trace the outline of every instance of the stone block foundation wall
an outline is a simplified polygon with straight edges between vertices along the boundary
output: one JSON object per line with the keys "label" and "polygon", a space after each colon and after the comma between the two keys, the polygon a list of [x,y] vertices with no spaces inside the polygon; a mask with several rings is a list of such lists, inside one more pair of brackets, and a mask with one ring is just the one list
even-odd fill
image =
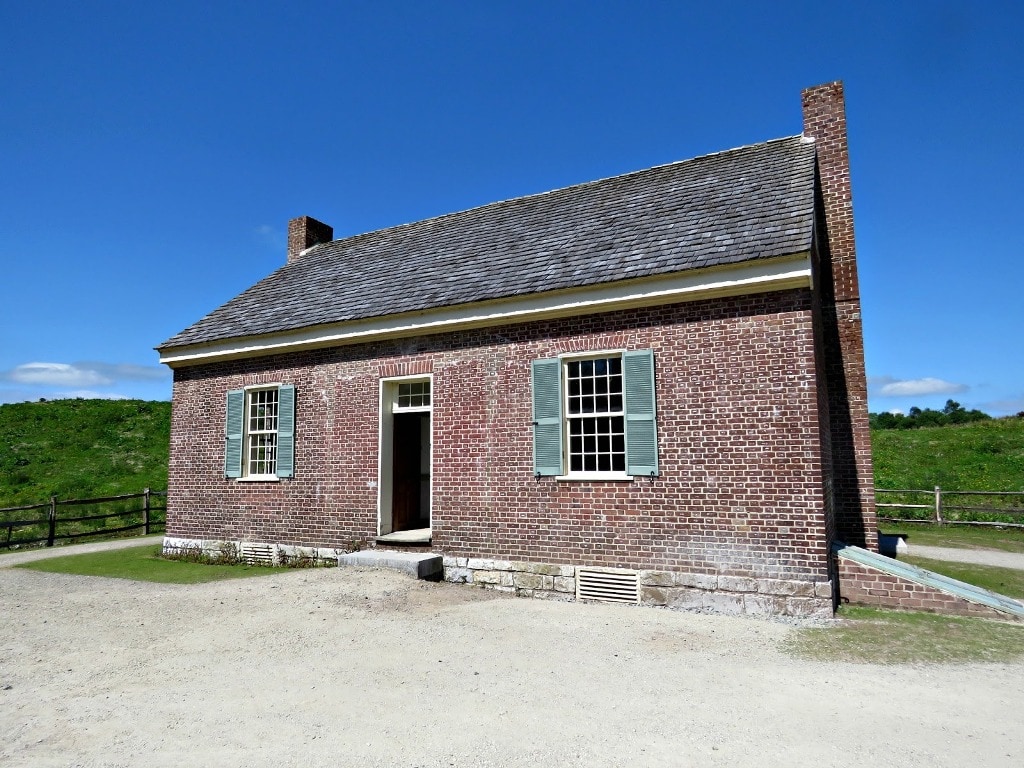
{"label": "stone block foundation wall", "polygon": [[162,550],[165,555],[180,556],[187,556],[193,553],[200,554],[213,560],[243,558],[248,548],[256,548],[270,554],[270,565],[280,566],[301,560],[322,564],[335,564],[339,554],[347,551],[328,547],[293,546],[284,544],[212,539],[192,539],[168,536],[163,539]]}
{"label": "stone block foundation wall", "polygon": [[930,587],[838,557],[840,601],[846,603],[956,615],[1003,619],[1009,618],[1006,614]]}
{"label": "stone block foundation wall", "polygon": [[[778,579],[762,579],[712,574],[642,570],[637,572],[640,605],[709,613],[771,616],[780,615],[823,618],[832,617],[832,583],[828,581],[813,582]],[[445,556],[444,561],[444,578],[447,582],[468,584],[513,593],[519,596],[568,601],[576,599],[576,566]]]}

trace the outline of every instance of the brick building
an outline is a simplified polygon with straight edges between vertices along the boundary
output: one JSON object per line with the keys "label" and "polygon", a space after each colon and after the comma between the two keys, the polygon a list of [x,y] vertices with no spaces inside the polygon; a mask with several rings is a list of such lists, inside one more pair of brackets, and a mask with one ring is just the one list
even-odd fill
{"label": "brick building", "polygon": [[418,546],[444,555],[445,577],[545,596],[606,596],[674,606],[763,613],[820,614],[831,612],[836,586],[833,541],[876,548],[864,367],[842,84],[833,82],[803,92],[803,134],[334,241],[332,228],[305,216],[290,222],[287,264],[157,348],[175,372],[166,546],[210,545],[214,542],[327,549]]}

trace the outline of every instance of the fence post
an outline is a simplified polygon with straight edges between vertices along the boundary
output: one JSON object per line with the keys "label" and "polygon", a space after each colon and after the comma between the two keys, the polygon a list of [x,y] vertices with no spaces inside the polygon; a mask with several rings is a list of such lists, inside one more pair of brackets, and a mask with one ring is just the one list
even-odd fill
{"label": "fence post", "polygon": [[143,521],[144,525],[144,535],[150,535],[150,495],[151,491],[149,487],[144,488],[144,504],[143,513],[144,517]]}
{"label": "fence post", "polygon": [[56,496],[52,495],[50,499],[50,505],[48,515],[48,535],[46,545],[48,547],[53,547],[54,545],[56,529]]}
{"label": "fence post", "polygon": [[942,525],[943,521],[941,507],[941,488],[936,485],[934,490],[935,496],[935,518],[937,524]]}

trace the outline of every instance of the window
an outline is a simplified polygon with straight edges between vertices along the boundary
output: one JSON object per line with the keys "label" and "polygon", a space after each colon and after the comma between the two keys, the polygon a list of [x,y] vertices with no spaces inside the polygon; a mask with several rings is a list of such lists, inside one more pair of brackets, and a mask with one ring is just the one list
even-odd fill
{"label": "window", "polygon": [[617,356],[565,361],[566,403],[566,415],[568,430],[568,456],[570,473],[602,471],[625,472],[625,432],[622,387],[622,356]]}
{"label": "window", "polygon": [[275,475],[277,466],[278,410],[279,404],[278,389],[254,390],[247,393],[246,402],[245,457],[244,474],[249,476],[260,475]]}
{"label": "window", "polygon": [[294,387],[285,385],[231,391],[227,393],[225,476],[231,478],[268,479],[293,476],[294,440]]}
{"label": "window", "polygon": [[403,410],[420,409],[430,407],[430,380],[421,380],[423,381],[402,382],[398,384],[396,410]]}
{"label": "window", "polygon": [[649,349],[616,353],[537,360],[532,364],[534,445],[534,470],[537,475],[552,475],[573,478],[613,479],[635,475],[658,475],[658,466],[655,419],[653,354]]}

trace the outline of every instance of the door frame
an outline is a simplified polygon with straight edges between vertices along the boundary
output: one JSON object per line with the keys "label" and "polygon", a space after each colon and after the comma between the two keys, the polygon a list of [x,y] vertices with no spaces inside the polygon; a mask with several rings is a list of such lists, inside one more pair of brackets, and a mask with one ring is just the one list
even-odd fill
{"label": "door frame", "polygon": [[428,437],[429,463],[429,514],[432,526],[433,519],[434,459],[433,378],[433,374],[416,374],[379,379],[378,458],[377,485],[377,535],[382,536],[393,532],[392,510],[394,445],[394,414],[397,408],[399,383],[428,382],[430,386],[431,405],[401,408],[398,413],[428,413],[430,429]]}

